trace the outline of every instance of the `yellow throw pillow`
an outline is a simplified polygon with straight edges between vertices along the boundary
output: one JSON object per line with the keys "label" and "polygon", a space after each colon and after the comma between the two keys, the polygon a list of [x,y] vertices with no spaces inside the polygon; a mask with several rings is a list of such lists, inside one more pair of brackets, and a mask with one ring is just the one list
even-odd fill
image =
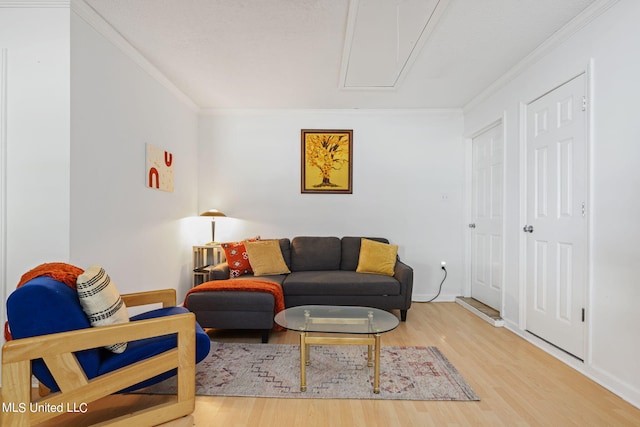
{"label": "yellow throw pillow", "polygon": [[379,274],[393,276],[397,257],[398,246],[379,242],[363,238],[361,241],[361,245],[358,265],[355,272]]}
{"label": "yellow throw pillow", "polygon": [[250,264],[255,276],[286,274],[291,273],[284,260],[278,240],[263,240],[252,242],[246,241],[245,246],[248,256]]}

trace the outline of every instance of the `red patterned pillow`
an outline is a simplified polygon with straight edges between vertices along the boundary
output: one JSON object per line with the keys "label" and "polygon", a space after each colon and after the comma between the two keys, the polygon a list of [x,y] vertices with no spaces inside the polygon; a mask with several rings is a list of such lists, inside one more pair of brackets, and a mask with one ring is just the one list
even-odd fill
{"label": "red patterned pillow", "polygon": [[[248,255],[243,241],[239,242],[229,242],[220,244],[225,252],[225,256],[230,269],[230,278],[253,273],[253,271],[249,262]],[[248,241],[256,241],[259,239],[248,239]]]}

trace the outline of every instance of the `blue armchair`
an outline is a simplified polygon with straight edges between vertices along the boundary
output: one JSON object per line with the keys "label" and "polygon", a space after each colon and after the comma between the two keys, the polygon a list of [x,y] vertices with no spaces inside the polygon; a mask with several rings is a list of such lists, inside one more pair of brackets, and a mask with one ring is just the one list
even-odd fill
{"label": "blue armchair", "polygon": [[[92,327],[84,313],[75,290],[52,277],[41,276],[32,279],[14,291],[7,300],[7,315],[13,339],[5,343],[2,350],[2,403],[4,408],[22,404],[28,407],[31,403],[31,374],[53,392],[36,401],[43,406],[81,403],[87,404],[110,394],[128,392],[154,384],[177,374],[178,392],[170,404],[163,403],[125,417],[128,425],[148,425],[161,423],[187,415],[193,411],[195,403],[195,364],[206,357],[210,348],[210,339],[195,320],[195,316],[183,307],[175,307],[176,294],[174,289],[121,295],[127,307],[161,302],[163,307],[131,317],[129,323],[108,326]],[[2,425],[33,425],[59,415],[54,412],[17,411],[2,412]],[[108,351],[103,346],[127,341],[127,350],[119,354]],[[124,421],[122,417],[110,421],[116,423]]]}

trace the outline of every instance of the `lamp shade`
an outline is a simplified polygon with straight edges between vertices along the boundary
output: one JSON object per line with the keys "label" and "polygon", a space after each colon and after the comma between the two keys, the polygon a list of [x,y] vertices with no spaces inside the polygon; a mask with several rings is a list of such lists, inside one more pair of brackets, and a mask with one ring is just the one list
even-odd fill
{"label": "lamp shade", "polygon": [[200,216],[216,216],[225,217],[226,215],[222,212],[216,209],[212,209],[201,213]]}

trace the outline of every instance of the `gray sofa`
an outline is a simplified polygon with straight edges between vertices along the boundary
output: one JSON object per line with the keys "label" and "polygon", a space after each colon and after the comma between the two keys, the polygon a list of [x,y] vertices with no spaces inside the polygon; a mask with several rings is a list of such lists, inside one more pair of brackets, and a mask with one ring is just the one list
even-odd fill
{"label": "gray sofa", "polygon": [[[390,310],[399,310],[401,320],[406,322],[407,312],[411,305],[414,269],[397,259],[393,276],[356,272],[360,253],[361,237],[322,237],[302,236],[291,239],[286,238],[278,239],[283,258],[292,273],[281,275],[256,277],[256,279],[272,281],[282,285],[285,307],[304,305],[346,305],[367,306]],[[263,329],[263,343],[268,339],[268,331],[273,325],[273,296],[264,294],[260,300],[250,292],[222,291],[190,294],[188,308],[196,314],[197,321],[203,327],[227,329]],[[225,262],[212,269],[212,280],[229,279],[229,267]],[[367,238],[379,242],[390,243],[385,238]],[[265,299],[269,299],[271,304],[265,304]],[[252,276],[243,275],[245,279]]]}

